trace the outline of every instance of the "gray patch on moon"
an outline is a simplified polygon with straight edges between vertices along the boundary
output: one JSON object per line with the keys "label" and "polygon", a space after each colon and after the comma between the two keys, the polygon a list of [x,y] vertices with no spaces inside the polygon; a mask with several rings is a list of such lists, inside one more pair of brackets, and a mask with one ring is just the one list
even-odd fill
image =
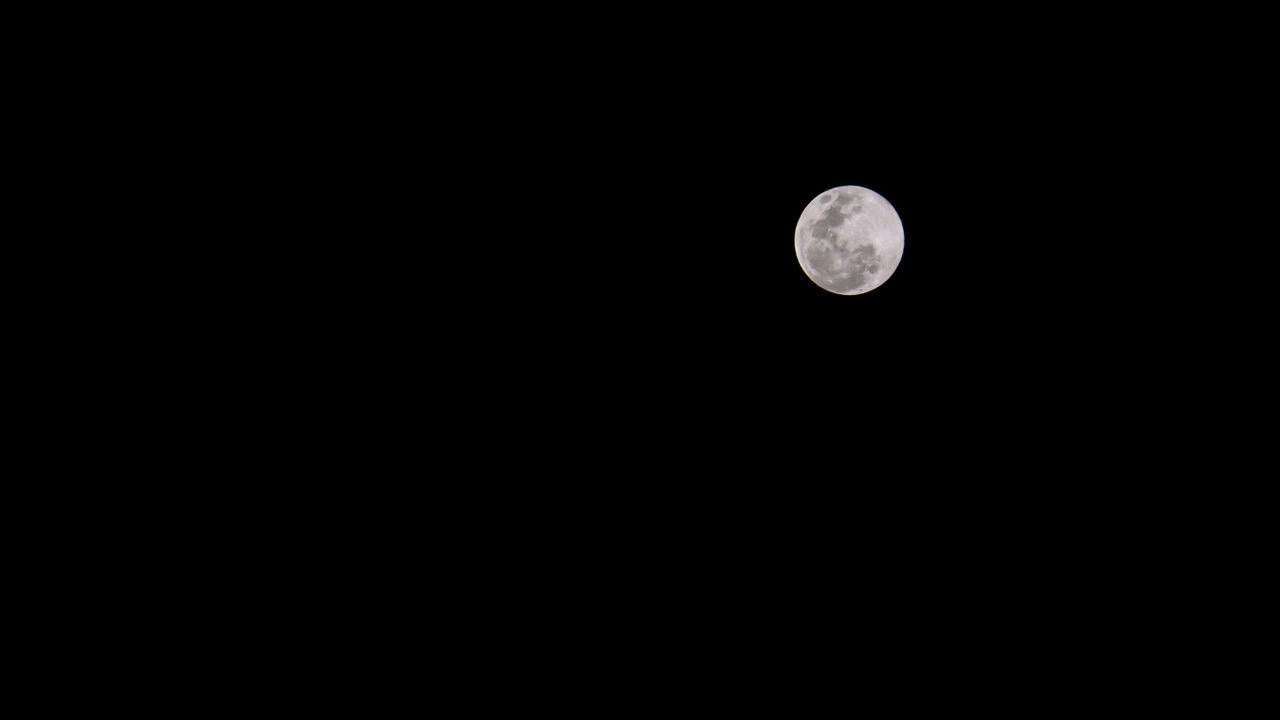
{"label": "gray patch on moon", "polygon": [[831,197],[830,194],[826,194],[821,197],[820,200],[825,203],[831,201]]}
{"label": "gray patch on moon", "polygon": [[831,236],[829,226],[826,221],[821,220],[814,223],[811,230],[811,233],[814,238],[823,239],[829,239]]}
{"label": "gray patch on moon", "polygon": [[[835,206],[840,207],[851,215],[862,211],[862,204],[860,196],[853,192],[842,192],[834,203]],[[842,206],[848,205],[847,208]]]}
{"label": "gray patch on moon", "polygon": [[865,277],[860,276],[852,277],[841,275],[833,279],[827,280],[826,285],[827,288],[843,294],[847,294],[857,290],[865,284]]}
{"label": "gray patch on moon", "polygon": [[827,243],[816,243],[808,249],[807,255],[816,276],[824,287],[842,293],[853,292],[865,286],[879,270],[882,260],[872,244],[861,245],[850,251],[839,245],[832,246]]}
{"label": "gray patch on moon", "polygon": [[815,243],[809,246],[806,252],[806,256],[809,262],[811,269],[820,275],[824,275],[835,269],[832,267],[833,259],[830,246],[826,243]]}
{"label": "gray patch on moon", "polygon": [[824,212],[823,219],[829,227],[837,227],[842,224],[847,217],[846,215],[840,213],[838,208],[833,207]]}

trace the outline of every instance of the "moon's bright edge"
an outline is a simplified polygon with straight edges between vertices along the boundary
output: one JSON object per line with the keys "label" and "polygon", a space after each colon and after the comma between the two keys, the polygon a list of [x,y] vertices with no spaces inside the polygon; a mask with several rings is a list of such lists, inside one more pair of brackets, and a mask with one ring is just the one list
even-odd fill
{"label": "moon's bright edge", "polygon": [[876,192],[860,186],[841,186],[825,191],[813,199],[802,212],[795,231],[796,254],[802,268],[810,279],[825,290],[842,295],[852,295],[865,293],[882,285],[895,271],[902,257],[904,245],[904,231],[900,218],[890,203]]}

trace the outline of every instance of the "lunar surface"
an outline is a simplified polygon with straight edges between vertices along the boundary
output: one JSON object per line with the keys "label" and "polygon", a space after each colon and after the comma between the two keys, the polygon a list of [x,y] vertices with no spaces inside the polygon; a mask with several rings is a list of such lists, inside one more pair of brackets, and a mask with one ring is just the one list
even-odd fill
{"label": "lunar surface", "polygon": [[901,259],[904,247],[904,231],[899,216],[887,200],[873,191],[859,186],[841,186],[823,192],[809,203],[801,215],[795,231],[796,254],[804,271],[813,282],[827,291],[843,295],[861,294],[879,287],[893,274]]}

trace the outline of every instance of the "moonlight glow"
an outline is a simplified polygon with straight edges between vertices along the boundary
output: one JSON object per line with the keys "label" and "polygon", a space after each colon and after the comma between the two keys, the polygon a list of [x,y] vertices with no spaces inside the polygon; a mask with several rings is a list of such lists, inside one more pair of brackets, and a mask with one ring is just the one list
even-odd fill
{"label": "moonlight glow", "polygon": [[801,215],[795,231],[796,254],[801,266],[810,279],[825,290],[842,295],[861,294],[879,287],[893,274],[901,259],[904,247],[904,230],[897,213],[887,200],[875,192],[861,186],[842,186],[825,191],[811,201]]}

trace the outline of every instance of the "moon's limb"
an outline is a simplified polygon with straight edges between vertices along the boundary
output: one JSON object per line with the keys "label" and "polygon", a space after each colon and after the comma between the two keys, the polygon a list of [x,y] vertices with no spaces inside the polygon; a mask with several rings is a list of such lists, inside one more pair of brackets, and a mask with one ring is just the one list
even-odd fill
{"label": "moon's limb", "polygon": [[828,190],[814,198],[802,212],[796,228],[795,238],[797,258],[807,276],[825,290],[842,295],[862,294],[880,286],[892,275],[901,260],[904,244],[904,233],[900,219],[892,206],[879,194],[861,186],[843,186]]}

